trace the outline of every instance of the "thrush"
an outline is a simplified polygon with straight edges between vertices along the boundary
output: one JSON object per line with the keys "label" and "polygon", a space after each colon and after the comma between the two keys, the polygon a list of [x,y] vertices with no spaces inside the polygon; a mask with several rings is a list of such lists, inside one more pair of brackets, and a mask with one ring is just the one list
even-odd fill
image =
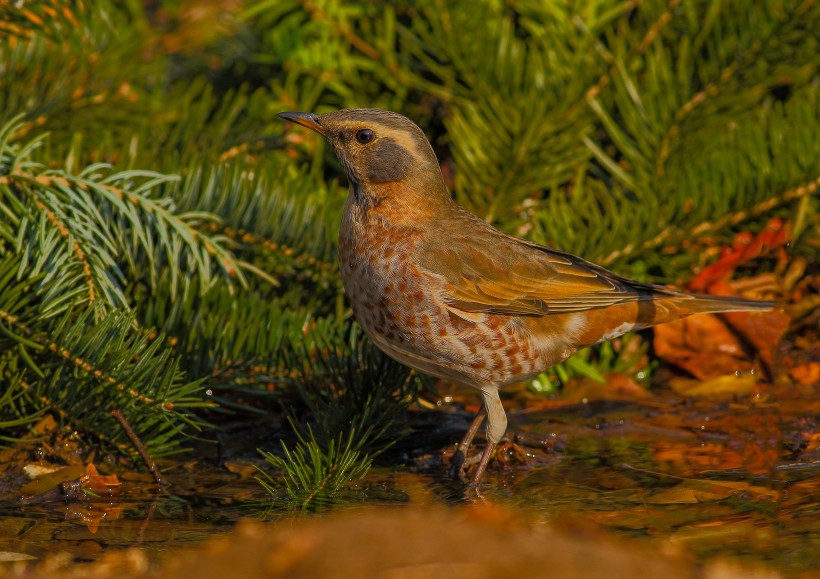
{"label": "thrush", "polygon": [[343,213],[338,248],[342,281],[356,319],[375,344],[392,358],[417,370],[479,390],[483,404],[454,457],[454,473],[458,472],[473,438],[485,417],[487,442],[470,484],[478,486],[497,445],[506,431],[507,419],[498,392],[503,386],[529,380],[583,348],[640,329],[699,313],[764,310],[772,307],[772,303],[723,297],[690,295],[666,287],[627,279],[581,258],[505,234],[458,205],[450,195],[432,147],[421,129],[408,118],[393,112],[375,109],[344,109],[321,115],[301,112],[281,112],[279,116],[317,132],[327,140],[340,161],[349,181],[349,193]]}

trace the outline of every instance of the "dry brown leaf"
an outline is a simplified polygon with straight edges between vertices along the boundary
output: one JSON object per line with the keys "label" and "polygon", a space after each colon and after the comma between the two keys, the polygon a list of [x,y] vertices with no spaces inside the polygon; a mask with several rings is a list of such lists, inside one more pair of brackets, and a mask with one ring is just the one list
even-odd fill
{"label": "dry brown leaf", "polygon": [[743,468],[744,464],[744,455],[717,443],[702,443],[698,444],[686,443],[673,443],[666,441],[655,443],[653,450],[653,457],[656,463],[665,467],[673,469],[676,474],[696,474],[708,471]]}
{"label": "dry brown leaf", "polygon": [[685,370],[700,380],[704,380],[737,372],[745,374],[754,369],[754,365],[748,358],[739,339],[717,315],[703,314],[656,326],[654,336],[655,352],[660,358]]}
{"label": "dry brown leaf", "polygon": [[779,491],[751,485],[750,483],[742,481],[712,481],[693,479],[686,479],[676,486],[666,489],[646,498],[646,503],[658,504],[700,503],[719,500],[738,493],[745,493],[751,497],[757,499],[765,498],[776,500],[781,496]]}
{"label": "dry brown leaf", "polygon": [[751,394],[757,386],[757,378],[755,374],[739,375],[732,374],[720,376],[703,381],[680,378],[673,378],[669,380],[670,387],[677,393],[683,396],[698,397],[721,397]]}
{"label": "dry brown leaf", "polygon": [[562,399],[575,401],[606,400],[627,400],[652,398],[652,394],[648,390],[637,383],[631,376],[618,372],[612,372],[605,375],[606,383],[601,383],[586,377],[574,378],[566,384],[562,393]]}
{"label": "dry brown leaf", "polygon": [[71,465],[58,470],[38,477],[22,486],[20,490],[20,494],[25,497],[30,497],[43,494],[47,492],[51,489],[64,482],[74,480],[82,477],[86,470],[82,465]]}
{"label": "dry brown leaf", "polygon": [[81,478],[82,488],[96,495],[111,495],[113,491],[113,487],[120,486],[121,484],[116,475],[100,475],[93,464],[89,463],[86,469],[86,475]]}
{"label": "dry brown leaf", "polygon": [[794,380],[801,385],[814,386],[820,385],[820,362],[810,362],[806,364],[797,366],[789,370],[789,373]]}
{"label": "dry brown leaf", "polygon": [[768,312],[753,313],[739,312],[725,314],[725,319],[731,328],[741,336],[747,343],[753,347],[756,354],[761,360],[770,376],[774,373],[777,366],[777,356],[780,344],[789,327],[790,316],[781,310],[773,310]]}

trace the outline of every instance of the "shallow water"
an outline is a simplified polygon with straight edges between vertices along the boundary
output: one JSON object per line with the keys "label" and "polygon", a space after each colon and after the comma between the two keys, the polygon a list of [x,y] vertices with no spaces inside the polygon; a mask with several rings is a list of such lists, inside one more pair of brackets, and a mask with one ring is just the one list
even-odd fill
{"label": "shallow water", "polygon": [[[549,440],[553,449],[525,447],[526,463],[514,460],[491,469],[483,489],[484,500],[544,523],[570,522],[597,526],[636,543],[680,548],[702,562],[718,556],[750,564],[761,563],[789,574],[820,568],[820,450],[817,446],[818,401],[798,393],[780,401],[753,396],[720,401],[661,399],[578,403],[555,401],[524,405],[526,412],[511,412],[510,430]],[[136,545],[146,550],[151,561],[160,562],[170,553],[232,528],[239,519],[263,516],[258,502],[267,496],[253,478],[258,458],[251,454],[236,457],[223,468],[210,461],[166,464],[163,476],[173,484],[161,490],[143,473],[120,474],[122,485],[116,498],[71,505],[59,502],[23,506],[10,500],[0,503],[0,551],[27,555],[40,559],[59,551],[68,551],[76,562],[93,561],[103,553]],[[411,440],[396,449],[393,458],[409,465],[375,467],[364,481],[363,503],[375,505],[457,508],[475,498],[459,483],[448,480],[442,457],[453,449],[446,441],[432,450],[414,449]],[[426,433],[424,441],[450,440],[470,418],[465,411],[434,417],[438,432]],[[281,510],[267,513],[274,520],[293,516]],[[429,412],[423,414],[420,429],[431,424]]]}

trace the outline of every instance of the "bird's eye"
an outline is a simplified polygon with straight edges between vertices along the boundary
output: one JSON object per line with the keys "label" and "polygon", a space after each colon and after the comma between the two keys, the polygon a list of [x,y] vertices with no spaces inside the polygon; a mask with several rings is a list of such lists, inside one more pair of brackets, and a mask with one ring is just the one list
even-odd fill
{"label": "bird's eye", "polygon": [[368,129],[362,129],[357,131],[355,136],[358,143],[362,144],[366,144],[371,142],[375,139],[375,134],[372,130]]}

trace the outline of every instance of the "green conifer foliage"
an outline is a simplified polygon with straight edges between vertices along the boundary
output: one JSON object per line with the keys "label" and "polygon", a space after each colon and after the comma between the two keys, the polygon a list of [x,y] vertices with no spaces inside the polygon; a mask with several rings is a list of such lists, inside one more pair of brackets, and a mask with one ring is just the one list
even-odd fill
{"label": "green conifer foliage", "polygon": [[[682,241],[708,235],[727,242],[738,228],[757,232],[773,214],[795,222],[791,251],[817,262],[817,189],[820,184],[820,6],[811,1],[679,0],[556,2],[521,0],[387,2],[324,0],[245,0],[239,12],[226,14],[218,2],[142,2],[42,0],[0,6],[0,382],[0,424],[3,440],[12,440],[44,413],[53,413],[94,441],[125,442],[109,412],[120,408],[154,452],[171,452],[204,421],[195,409],[219,400],[229,407],[233,392],[274,390],[300,383],[307,408],[321,408],[324,399],[304,386],[335,375],[316,353],[331,348],[365,365],[394,363],[364,361],[347,340],[352,320],[343,297],[335,257],[336,234],[346,189],[339,166],[319,137],[285,125],[274,115],[284,110],[322,111],[357,106],[389,108],[413,117],[430,136],[457,200],[506,231],[596,260],[622,274],[662,281],[688,279],[701,257],[678,250]],[[304,463],[318,448],[313,432],[334,443],[333,456],[348,456],[363,445],[317,419],[296,454]],[[594,357],[585,357],[561,371],[597,375]],[[351,379],[374,380],[365,370]]]}

